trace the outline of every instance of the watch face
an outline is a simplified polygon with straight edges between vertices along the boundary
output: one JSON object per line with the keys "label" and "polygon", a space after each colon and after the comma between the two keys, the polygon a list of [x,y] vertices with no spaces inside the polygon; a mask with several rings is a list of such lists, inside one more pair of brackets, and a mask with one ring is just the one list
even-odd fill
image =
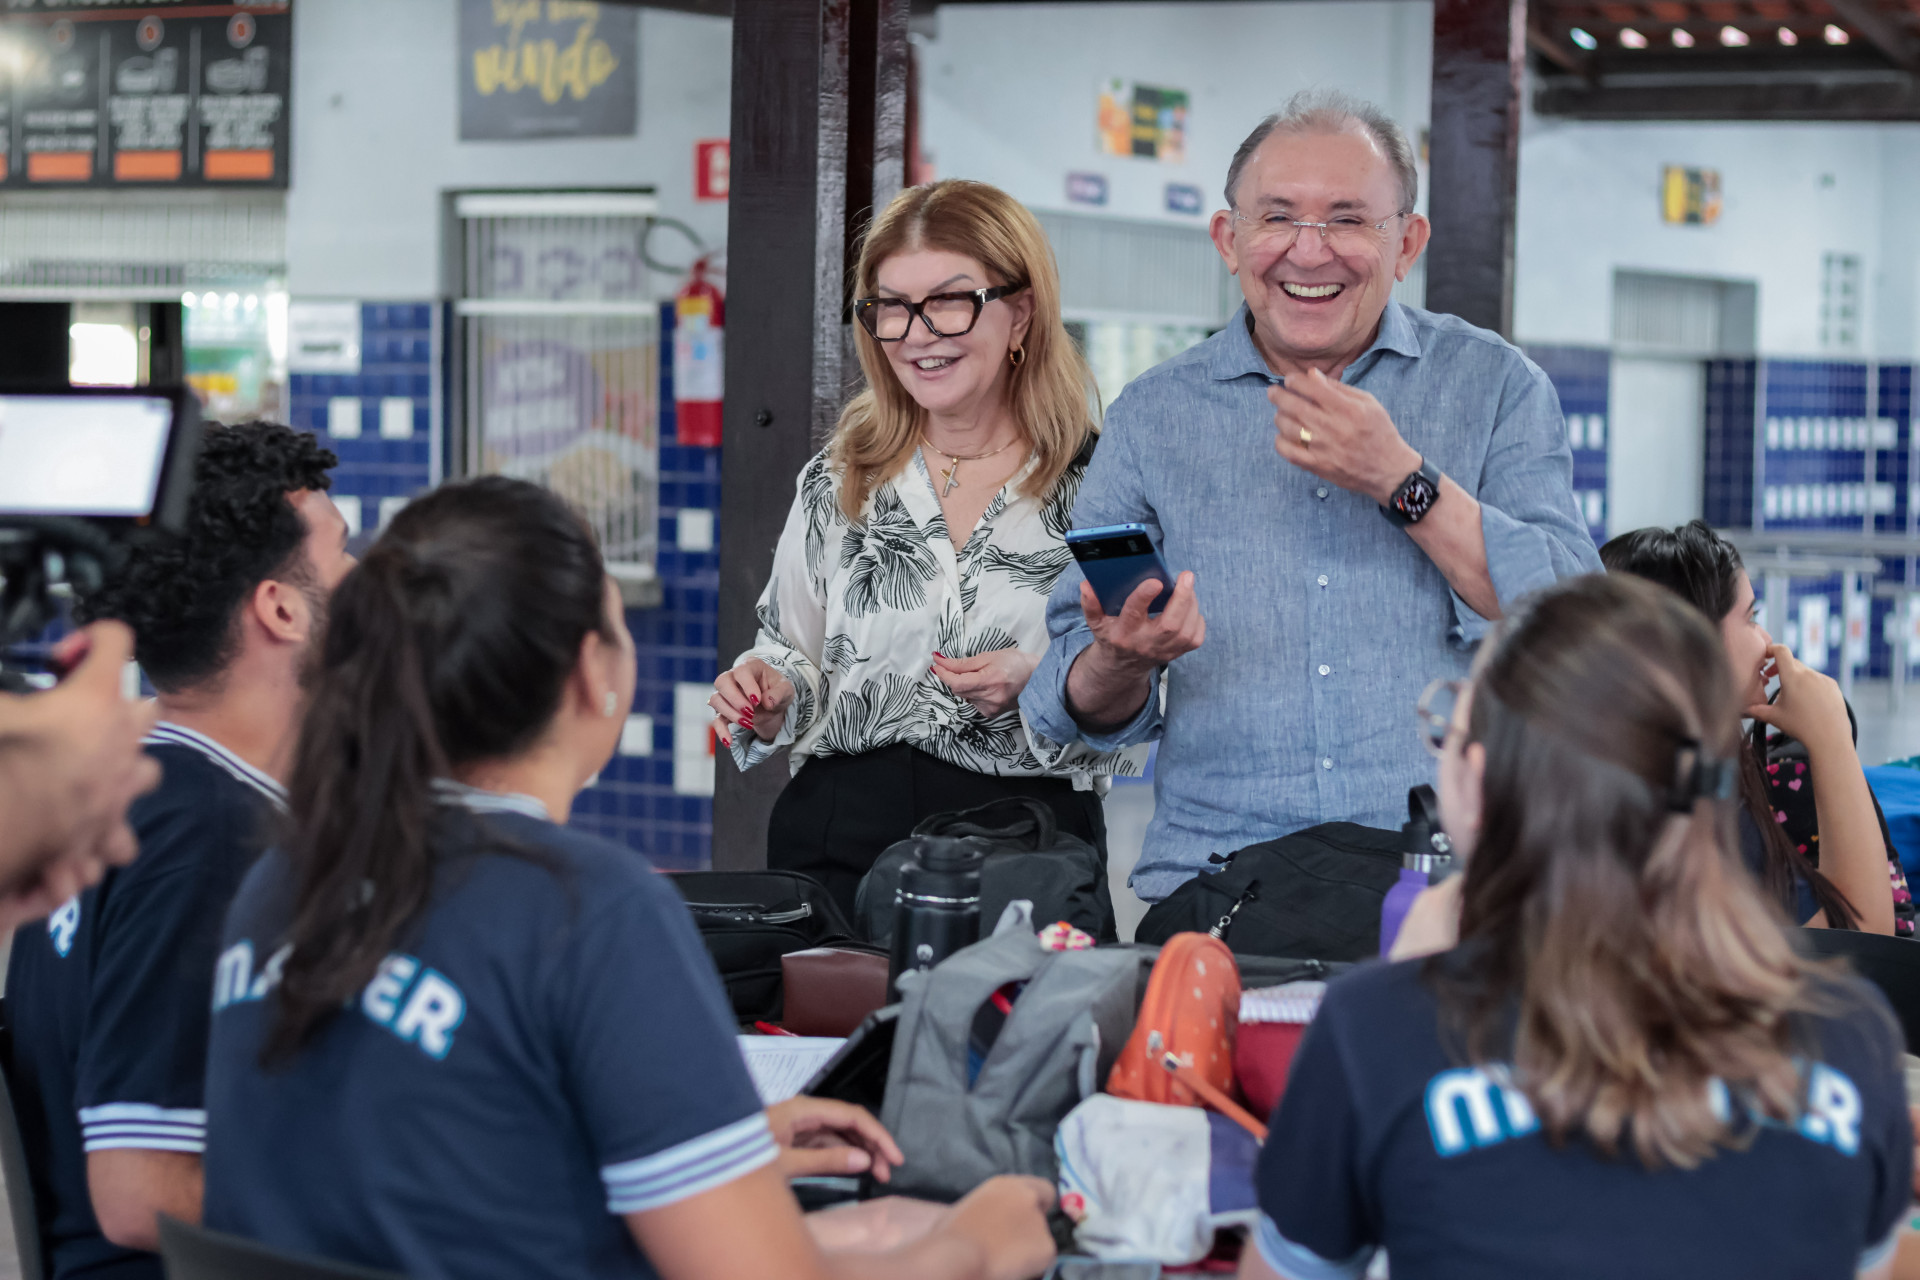
{"label": "watch face", "polygon": [[1438,493],[1437,488],[1423,473],[1416,473],[1405,485],[1395,504],[1409,520],[1418,521],[1427,513],[1437,499]]}

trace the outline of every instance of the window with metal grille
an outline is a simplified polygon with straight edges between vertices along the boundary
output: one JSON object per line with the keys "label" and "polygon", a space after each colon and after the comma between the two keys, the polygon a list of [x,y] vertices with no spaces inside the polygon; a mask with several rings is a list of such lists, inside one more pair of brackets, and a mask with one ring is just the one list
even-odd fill
{"label": "window with metal grille", "polygon": [[1757,286],[1751,282],[1625,270],[1614,271],[1612,337],[1616,349],[1628,354],[1711,357],[1753,355],[1757,337]]}
{"label": "window with metal grille", "polygon": [[461,239],[457,466],[463,474],[500,473],[532,480],[554,489],[587,516],[629,607],[657,603],[659,319],[642,246],[649,218],[657,211],[654,196],[640,192],[464,193],[453,201]]}
{"label": "window with metal grille", "polygon": [[1819,332],[1819,343],[1822,350],[1840,352],[1856,352],[1860,350],[1862,260],[1857,254],[1826,253],[1823,258],[1822,287]]}

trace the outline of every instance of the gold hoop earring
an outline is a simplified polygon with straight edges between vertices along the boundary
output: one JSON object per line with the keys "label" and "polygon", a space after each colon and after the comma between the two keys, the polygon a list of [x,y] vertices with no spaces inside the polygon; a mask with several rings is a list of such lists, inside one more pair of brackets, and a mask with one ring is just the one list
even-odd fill
{"label": "gold hoop earring", "polygon": [[1023,344],[1010,350],[1008,354],[1008,358],[1011,365],[1016,368],[1020,367],[1026,359],[1026,354]]}

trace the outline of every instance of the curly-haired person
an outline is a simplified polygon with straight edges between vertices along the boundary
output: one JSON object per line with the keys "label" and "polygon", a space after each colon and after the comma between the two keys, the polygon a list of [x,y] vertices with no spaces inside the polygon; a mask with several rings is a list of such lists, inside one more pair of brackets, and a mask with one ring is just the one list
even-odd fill
{"label": "curly-haired person", "polygon": [[160,720],[143,745],[162,770],[162,784],[129,809],[139,857],[15,936],[5,991],[13,1034],[12,1083],[38,1199],[42,1251],[52,1278],[109,1271],[116,1277],[161,1278],[156,1215],[200,1218],[205,1116],[202,1093],[210,992],[225,909],[286,801],[283,785],[303,707],[302,679],[308,646],[323,633],[328,595],[354,564],[346,549],[348,527],[326,493],[336,457],[308,433],[262,421],[206,431],[184,533],[153,536],[81,604],[82,617],[124,621],[136,634],[135,656],[158,693]]}

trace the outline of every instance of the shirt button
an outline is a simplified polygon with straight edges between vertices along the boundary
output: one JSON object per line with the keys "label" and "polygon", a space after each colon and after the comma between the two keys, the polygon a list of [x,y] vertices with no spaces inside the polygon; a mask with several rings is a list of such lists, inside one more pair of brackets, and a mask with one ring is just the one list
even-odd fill
{"label": "shirt button", "polygon": [[1330,757],[1322,758],[1321,765],[1324,770],[1331,770],[1334,766],[1334,762]]}
{"label": "shirt button", "polygon": [[1320,587],[1327,587],[1329,584],[1329,579],[1327,575],[1323,574],[1318,576],[1317,583]]}
{"label": "shirt button", "polygon": [[1316,489],[1316,495],[1319,499],[1324,500],[1329,496],[1329,489],[1323,486]]}
{"label": "shirt button", "polygon": [[1324,677],[1330,675],[1331,667],[1326,664],[1320,664],[1317,669],[1320,676]]}

